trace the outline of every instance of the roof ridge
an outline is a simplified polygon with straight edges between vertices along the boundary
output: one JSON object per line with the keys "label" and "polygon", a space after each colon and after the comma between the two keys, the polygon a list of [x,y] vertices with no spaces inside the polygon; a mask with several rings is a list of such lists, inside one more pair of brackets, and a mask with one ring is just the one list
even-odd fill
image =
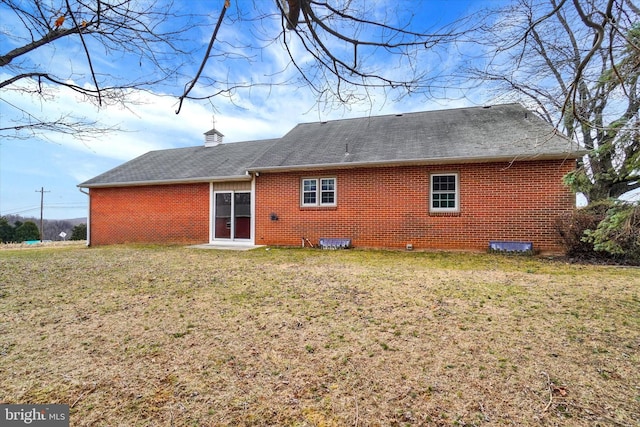
{"label": "roof ridge", "polygon": [[215,146],[209,147],[204,146],[206,145],[193,145],[181,147],[174,147],[161,149],[151,150],[144,153],[137,157],[152,153],[173,151],[182,150],[205,149],[209,149],[217,147],[226,146],[234,144],[262,143],[276,140],[281,138],[277,138],[270,138],[266,139],[250,140],[231,142],[224,142]]}
{"label": "roof ridge", "polygon": [[528,110],[521,104],[515,101],[510,103],[483,105],[470,106],[428,110],[414,111],[390,113],[378,115],[372,115],[356,117],[351,117],[328,120],[323,120],[310,122],[298,123],[294,128],[294,129],[299,126],[314,124],[322,124],[330,122],[342,122],[352,120],[365,120],[395,116],[399,116],[430,113],[437,113],[450,112],[462,110],[484,109],[488,109],[496,107],[503,107],[515,105],[521,106],[523,109]]}

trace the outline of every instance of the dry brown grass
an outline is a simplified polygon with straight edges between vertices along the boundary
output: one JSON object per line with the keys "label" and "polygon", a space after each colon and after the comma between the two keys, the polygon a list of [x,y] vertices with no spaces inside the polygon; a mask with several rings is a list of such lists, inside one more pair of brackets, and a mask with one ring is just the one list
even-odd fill
{"label": "dry brown grass", "polygon": [[40,248],[0,252],[0,401],[6,403],[66,403],[71,405],[71,426],[187,426],[266,425],[300,426],[449,425],[636,426],[640,424],[640,270],[628,268],[580,266],[530,258],[472,254],[277,249],[242,252],[212,251],[175,247],[124,247],[98,248]]}

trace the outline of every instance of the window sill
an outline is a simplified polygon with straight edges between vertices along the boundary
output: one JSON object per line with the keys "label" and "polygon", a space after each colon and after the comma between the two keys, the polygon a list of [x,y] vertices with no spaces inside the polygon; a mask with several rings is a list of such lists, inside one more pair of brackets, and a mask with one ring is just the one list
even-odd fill
{"label": "window sill", "polygon": [[452,211],[448,212],[444,211],[442,212],[438,212],[430,211],[428,216],[437,217],[457,217],[461,216],[461,215],[460,211]]}
{"label": "window sill", "polygon": [[337,206],[300,206],[300,211],[333,211],[337,210]]}

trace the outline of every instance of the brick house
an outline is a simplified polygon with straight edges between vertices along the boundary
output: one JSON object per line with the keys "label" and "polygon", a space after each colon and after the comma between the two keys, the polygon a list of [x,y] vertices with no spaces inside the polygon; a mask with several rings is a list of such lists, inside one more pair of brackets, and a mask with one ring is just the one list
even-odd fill
{"label": "brick house", "polygon": [[575,209],[575,195],[562,184],[562,177],[575,168],[575,159],[583,154],[570,140],[556,133],[552,127],[518,104],[508,104],[300,124],[281,138],[221,144],[219,131],[209,131],[205,146],[152,151],[79,185],[89,189],[89,245],[99,245],[130,242],[286,245],[316,244],[320,238],[349,238],[355,247],[438,249],[486,250],[490,240],[531,241],[537,251],[563,252],[555,227],[556,218]]}

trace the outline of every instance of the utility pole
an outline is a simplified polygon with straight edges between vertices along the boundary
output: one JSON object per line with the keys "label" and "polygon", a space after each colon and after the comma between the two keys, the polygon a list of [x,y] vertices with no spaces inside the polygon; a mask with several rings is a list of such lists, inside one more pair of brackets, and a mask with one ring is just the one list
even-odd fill
{"label": "utility pole", "polygon": [[44,231],[43,224],[43,209],[44,203],[43,205],[44,195],[45,192],[47,193],[51,191],[45,191],[42,186],[40,190],[35,190],[36,192],[40,192],[41,194],[40,216],[40,241],[42,244],[43,240]]}

